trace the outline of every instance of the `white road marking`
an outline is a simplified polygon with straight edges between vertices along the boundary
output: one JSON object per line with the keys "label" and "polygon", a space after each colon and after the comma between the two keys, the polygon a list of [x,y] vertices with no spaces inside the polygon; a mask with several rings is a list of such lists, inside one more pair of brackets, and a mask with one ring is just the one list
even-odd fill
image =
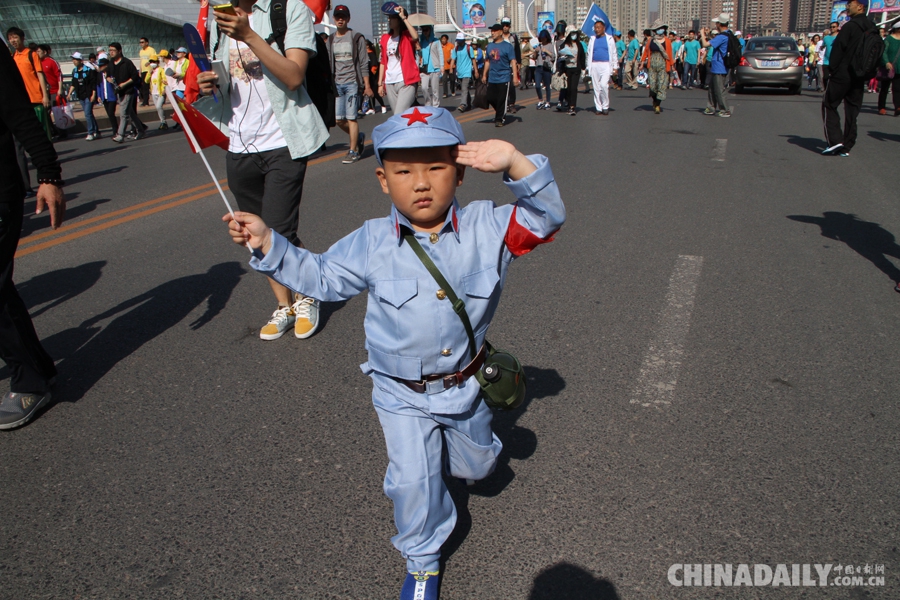
{"label": "white road marking", "polygon": [[640,370],[638,381],[631,400],[631,404],[640,404],[645,407],[671,404],[674,397],[679,370],[684,356],[683,345],[689,330],[695,295],[702,267],[703,256],[678,256],[675,268],[671,276],[665,306]]}
{"label": "white road marking", "polygon": [[724,162],[726,153],[727,139],[717,139],[712,151],[711,160],[713,161]]}

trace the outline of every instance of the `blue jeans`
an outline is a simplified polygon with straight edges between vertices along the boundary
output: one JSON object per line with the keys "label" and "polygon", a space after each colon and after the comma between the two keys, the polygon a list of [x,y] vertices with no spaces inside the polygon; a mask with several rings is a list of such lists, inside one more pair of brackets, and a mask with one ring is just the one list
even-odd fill
{"label": "blue jeans", "polygon": [[689,89],[694,86],[693,85],[697,75],[697,65],[685,62],[683,66],[683,70],[682,85]]}
{"label": "blue jeans", "polygon": [[356,120],[358,107],[359,89],[356,82],[345,84],[336,84],[335,117],[336,121],[351,120]]}
{"label": "blue jeans", "polygon": [[550,69],[546,69],[542,66],[537,66],[535,72],[535,88],[539,101],[542,101],[542,86],[546,93],[546,102],[550,104],[552,91],[551,85],[552,73]]}
{"label": "blue jeans", "polygon": [[98,125],[93,114],[93,104],[89,98],[80,100],[81,106],[85,116],[87,129],[89,135],[95,135],[99,133]]}

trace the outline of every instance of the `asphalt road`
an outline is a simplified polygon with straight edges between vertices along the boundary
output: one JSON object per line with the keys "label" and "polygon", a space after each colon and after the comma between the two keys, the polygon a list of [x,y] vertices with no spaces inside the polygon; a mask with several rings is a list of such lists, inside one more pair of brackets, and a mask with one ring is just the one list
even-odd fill
{"label": "asphalt road", "polygon": [[[876,115],[873,95],[867,95],[858,144],[849,158],[824,158],[819,96],[758,92],[732,98],[732,119],[703,116],[705,92],[675,90],[655,116],[645,92],[614,92],[610,117],[535,111],[533,92],[518,92],[529,104],[501,131],[473,113],[463,127],[470,140],[504,137],[526,151],[548,154],[568,209],[568,221],[554,242],[515,262],[490,337],[495,346],[512,349],[529,369],[529,394],[523,409],[495,416],[495,430],[506,446],[497,472],[473,493],[453,485],[461,520],[447,548],[442,599],[900,598],[898,432],[900,297],[892,288],[900,275],[900,207],[897,192],[900,120]],[[126,145],[70,139],[58,145],[68,185],[69,222],[50,234],[46,215],[27,218],[15,278],[60,373],[55,402],[27,427],[0,435],[0,598],[396,598],[405,565],[388,540],[394,532],[391,504],[381,491],[387,455],[362,364],[364,297],[325,307],[320,333],[307,340],[260,341],[256,334],[274,308],[266,281],[248,268],[246,250],[231,244],[219,219],[225,210],[181,133],[169,130]],[[376,184],[371,147],[358,165],[341,165],[344,136],[335,130],[330,151],[310,164],[301,212],[301,238],[316,252],[390,208]],[[883,587],[674,587],[666,577],[671,565],[680,563],[882,565]],[[458,196],[463,203],[476,199],[510,200],[500,177],[469,172]],[[208,153],[219,177],[224,178],[223,152]],[[361,121],[367,134],[385,118],[379,115]]]}

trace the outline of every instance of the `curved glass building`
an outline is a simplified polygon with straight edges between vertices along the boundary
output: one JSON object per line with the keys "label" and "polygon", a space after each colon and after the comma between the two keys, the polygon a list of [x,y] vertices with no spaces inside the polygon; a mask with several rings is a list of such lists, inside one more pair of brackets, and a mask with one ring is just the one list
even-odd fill
{"label": "curved glass building", "polygon": [[100,47],[106,47],[112,42],[121,42],[125,56],[132,58],[138,57],[140,37],[148,37],[151,46],[158,50],[174,48],[185,44],[181,29],[184,23],[196,24],[200,8],[200,0],[154,0],[150,1],[108,0],[0,0],[0,27],[4,36],[10,27],[15,26],[25,31],[27,43],[48,44],[53,48],[53,56],[62,62],[76,50],[86,55]]}

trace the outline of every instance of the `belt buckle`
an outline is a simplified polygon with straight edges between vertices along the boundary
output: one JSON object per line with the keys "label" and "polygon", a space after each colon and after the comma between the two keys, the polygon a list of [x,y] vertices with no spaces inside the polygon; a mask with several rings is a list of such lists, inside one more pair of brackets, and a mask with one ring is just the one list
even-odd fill
{"label": "belt buckle", "polygon": [[439,378],[441,379],[427,380],[425,382],[425,393],[429,395],[440,393],[445,391],[444,378]]}

